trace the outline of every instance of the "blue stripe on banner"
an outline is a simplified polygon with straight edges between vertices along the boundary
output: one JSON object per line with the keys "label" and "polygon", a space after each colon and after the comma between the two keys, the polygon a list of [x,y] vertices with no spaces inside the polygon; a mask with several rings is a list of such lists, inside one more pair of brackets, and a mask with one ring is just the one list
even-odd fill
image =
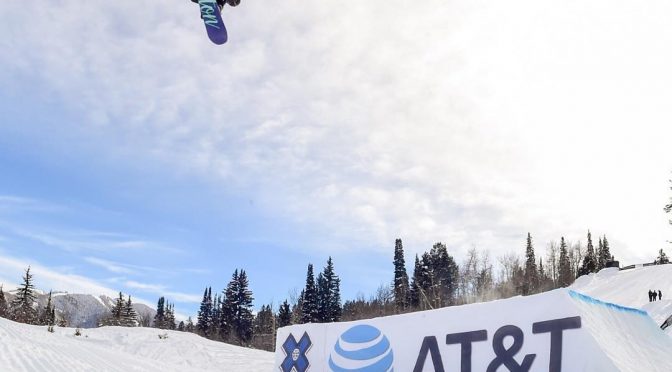
{"label": "blue stripe on banner", "polygon": [[573,290],[568,290],[570,297],[589,303],[605,306],[611,309],[638,314],[639,315],[648,316],[648,313],[646,311],[639,309],[627,307],[620,305],[599,300],[581,293],[577,292]]}
{"label": "blue stripe on banner", "polygon": [[358,350],[349,351],[342,348],[340,344],[340,340],[336,342],[335,350],[339,355],[347,359],[352,360],[369,360],[377,357],[384,354],[390,347],[390,344],[387,337],[383,337],[380,342],[367,348],[362,349]]}
{"label": "blue stripe on banner", "polygon": [[366,366],[352,369],[346,368],[336,365],[330,355],[329,360],[329,366],[333,372],[375,372],[388,371],[392,367],[393,359],[393,352],[390,350],[387,355],[378,361],[373,364]]}

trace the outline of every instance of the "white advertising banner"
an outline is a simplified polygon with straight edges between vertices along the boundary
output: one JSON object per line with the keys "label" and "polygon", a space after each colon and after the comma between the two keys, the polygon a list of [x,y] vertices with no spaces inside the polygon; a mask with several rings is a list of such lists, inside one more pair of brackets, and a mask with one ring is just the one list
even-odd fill
{"label": "white advertising banner", "polygon": [[577,301],[590,302],[591,298],[566,290],[557,290],[540,295],[399,315],[354,322],[294,325],[278,330],[276,352],[276,371],[289,372],[323,371],[346,372],[383,372],[458,371],[462,372],[587,371],[615,371],[619,370],[600,348],[586,327],[581,308],[576,306]]}

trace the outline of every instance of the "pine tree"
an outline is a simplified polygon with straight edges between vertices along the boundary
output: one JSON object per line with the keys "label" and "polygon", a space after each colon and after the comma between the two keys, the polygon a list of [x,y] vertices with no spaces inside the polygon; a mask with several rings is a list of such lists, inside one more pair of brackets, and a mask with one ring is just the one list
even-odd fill
{"label": "pine tree", "polygon": [[165,299],[164,297],[160,297],[157,304],[157,308],[156,313],[154,319],[154,328],[165,329]]}
{"label": "pine tree", "polygon": [[220,328],[223,339],[230,342],[236,342],[241,345],[245,345],[249,343],[252,337],[254,316],[252,312],[252,293],[249,289],[249,282],[245,270],[236,270],[233,275],[231,280],[225,291],[225,297],[222,306],[222,320]]}
{"label": "pine tree", "polygon": [[579,276],[588,274],[596,272],[597,268],[597,260],[593,245],[590,231],[588,231],[587,237],[588,239],[587,252],[584,258],[583,263],[579,271]]}
{"label": "pine tree", "polygon": [[307,269],[306,286],[304,290],[304,294],[302,304],[301,315],[302,313],[302,323],[314,323],[318,321],[318,305],[317,290],[314,277],[313,270],[313,265],[309,264]]}
{"label": "pine tree", "polygon": [[525,272],[524,268],[519,263],[515,263],[517,264],[513,267],[512,281],[513,287],[516,294],[524,295],[525,291],[529,290],[525,277]]}
{"label": "pine tree", "polygon": [[262,305],[261,309],[254,318],[254,334],[261,336],[267,336],[275,334],[274,323],[274,315],[270,305]]}
{"label": "pine tree", "polygon": [[318,274],[317,296],[318,294],[318,313],[317,322],[339,322],[342,312],[340,300],[340,280],[334,271],[333,259],[329,257],[327,264],[322,273]]}
{"label": "pine tree", "polygon": [[49,321],[48,328],[49,326],[49,331],[53,333],[54,332],[53,328],[56,323],[56,316],[55,309],[52,305],[51,309],[48,321]]}
{"label": "pine tree", "polygon": [[434,305],[436,298],[434,282],[434,277],[432,269],[432,258],[428,252],[424,252],[419,262],[419,271],[417,279],[417,284],[419,296],[419,309],[424,310],[434,308]]}
{"label": "pine tree", "polygon": [[11,304],[13,321],[14,320],[20,323],[35,324],[37,320],[37,311],[33,306],[36,299],[34,292],[34,286],[32,282],[32,274],[30,274],[30,267],[28,267],[24,276],[23,277],[23,283],[17,290],[16,295]]}
{"label": "pine tree", "polygon": [[124,305],[121,325],[128,327],[134,327],[138,325],[137,314],[134,308],[133,308],[131,296],[129,295],[128,299]]}
{"label": "pine tree", "polygon": [[607,239],[605,234],[602,239],[602,250],[600,254],[600,259],[603,263],[603,268],[607,267],[607,262],[612,261],[612,257],[609,246],[608,240]]}
{"label": "pine tree", "polygon": [[178,331],[185,332],[185,323],[184,321],[180,321],[180,323],[178,325],[177,329]]}
{"label": "pine tree", "polygon": [[315,320],[317,323],[327,322],[328,315],[326,314],[330,311],[328,309],[329,303],[329,291],[326,280],[324,277],[323,273],[319,273],[316,280],[317,300],[317,316]]}
{"label": "pine tree", "polygon": [[538,292],[542,292],[547,290],[552,289],[553,285],[552,280],[547,274],[544,269],[542,257],[539,257],[538,269],[539,279],[539,283]]}
{"label": "pine tree", "polygon": [[55,325],[55,312],[54,307],[52,303],[52,292],[50,291],[48,295],[47,303],[40,314],[38,324],[43,325],[51,326]]}
{"label": "pine tree", "polygon": [[192,318],[190,317],[189,316],[185,325],[185,331],[187,332],[191,332],[193,333],[195,329]]}
{"label": "pine tree", "polygon": [[332,322],[340,322],[342,315],[342,309],[340,291],[340,277],[335,277],[332,281],[328,280],[330,290],[332,294],[331,296],[330,313],[329,312],[330,318],[328,319]]}
{"label": "pine tree", "polygon": [[419,278],[421,274],[421,266],[419,258],[417,254],[416,254],[415,258],[413,275],[411,279],[409,295],[409,306],[413,309],[418,309],[420,305],[420,288],[418,282]]}
{"label": "pine tree", "polygon": [[166,308],[164,321],[164,325],[165,325],[164,329],[173,330],[175,330],[176,326],[175,318],[174,313],[174,304],[172,304],[168,303]]}
{"label": "pine tree", "polygon": [[401,239],[396,239],[395,243],[394,258],[393,265],[394,263],[394,287],[395,305],[397,312],[403,312],[408,309],[410,300],[410,289],[408,275],[406,270],[403,246]]}
{"label": "pine tree", "polygon": [[539,274],[538,269],[536,264],[536,260],[534,250],[532,242],[531,234],[528,232],[526,248],[526,258],[524,276],[524,280],[523,295],[529,295],[537,292],[539,288]]}
{"label": "pine tree", "polygon": [[119,292],[119,296],[116,300],[115,305],[112,310],[112,314],[111,325],[117,326],[121,326],[122,324],[122,320],[124,312],[125,303],[122,292]]}
{"label": "pine tree", "polygon": [[203,299],[200,306],[197,318],[197,322],[196,327],[198,333],[205,337],[209,337],[212,325],[212,302],[211,287],[205,288]]}
{"label": "pine tree", "polygon": [[238,292],[236,302],[237,303],[233,327],[240,345],[246,345],[250,342],[253,332],[253,323],[254,317],[252,311],[252,303],[253,299],[251,290],[249,290],[249,282],[245,271],[241,270],[238,276]]}
{"label": "pine tree", "polygon": [[221,338],[225,341],[234,341],[235,336],[234,327],[238,305],[239,283],[239,271],[236,269],[224,292],[224,298],[222,302],[219,329]]}
{"label": "pine tree", "polygon": [[567,287],[572,284],[573,278],[571,264],[568,254],[567,246],[564,237],[562,237],[560,246],[559,267],[559,279],[558,283],[560,287]]}
{"label": "pine tree", "polygon": [[3,289],[3,285],[0,285],[0,317],[7,318],[9,314],[8,313],[8,307],[6,299],[4,293]]}
{"label": "pine tree", "polygon": [[457,265],[452,256],[449,255],[445,244],[438,242],[432,248],[429,257],[429,270],[431,289],[436,307],[440,307],[454,305],[459,273]]}
{"label": "pine tree", "polygon": [[298,297],[297,302],[296,304],[292,306],[292,323],[295,324],[303,324],[303,300],[305,296],[305,289],[302,289]]}
{"label": "pine tree", "polygon": [[666,264],[670,263],[669,259],[665,252],[661,249],[659,250],[659,254],[658,256],[654,262],[656,265]]}
{"label": "pine tree", "polygon": [[603,242],[601,237],[599,237],[598,240],[598,249],[596,255],[596,271],[599,271],[606,267],[606,263],[609,259],[604,257],[604,249]]}
{"label": "pine tree", "polygon": [[223,298],[222,300],[223,293],[221,296],[215,293],[215,298],[213,299],[212,310],[212,332],[213,338],[221,338],[222,331],[221,327],[222,323],[222,319],[223,313],[222,306]]}
{"label": "pine tree", "polygon": [[288,303],[286,299],[280,306],[279,312],[278,315],[278,326],[279,328],[291,325],[292,323],[292,314],[289,303]]}

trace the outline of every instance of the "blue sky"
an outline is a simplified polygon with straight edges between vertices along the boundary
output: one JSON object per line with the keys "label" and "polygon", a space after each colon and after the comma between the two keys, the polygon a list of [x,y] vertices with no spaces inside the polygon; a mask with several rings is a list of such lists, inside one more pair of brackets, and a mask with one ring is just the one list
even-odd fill
{"label": "blue sky", "polygon": [[[150,159],[132,159],[127,154],[120,155],[94,135],[77,132],[78,121],[85,120],[76,113],[69,112],[49,98],[31,93],[50,89],[39,82],[27,84],[31,77],[23,77],[12,92],[3,92],[0,107],[5,114],[0,132],[0,161],[3,171],[0,177],[0,241],[2,253],[25,264],[40,265],[36,279],[39,287],[49,289],[55,278],[40,278],[41,271],[50,270],[65,277],[79,275],[87,279],[70,289],[71,281],[63,280],[65,290],[96,291],[98,287],[130,293],[146,301],[165,294],[184,314],[195,313],[204,286],[212,285],[216,291],[223,289],[235,269],[244,267],[250,277],[257,304],[281,302],[304,283],[306,265],[310,262],[321,268],[330,254],[320,247],[319,233],[277,214],[268,213],[252,193],[233,187],[228,188],[199,174],[176,172],[172,165]],[[343,290],[352,297],[359,292],[370,293],[385,279],[388,261],[365,252],[333,253],[337,266],[340,256],[351,261],[347,269],[341,267],[339,272],[360,275],[364,262],[380,275],[363,278],[349,284],[344,279]],[[18,283],[21,270],[12,263],[2,274],[3,282]],[[31,87],[22,92],[24,84]]]}
{"label": "blue sky", "polygon": [[56,6],[35,8],[29,15],[19,2],[4,3],[0,12],[0,239],[0,281],[15,284],[26,264],[33,264],[39,287],[93,293],[122,291],[152,303],[163,294],[184,314],[194,314],[205,285],[221,291],[236,267],[248,270],[257,305],[273,301],[277,304],[303,285],[307,263],[322,267],[330,254],[342,279],[344,298],[373,293],[379,285],[390,282],[394,239],[403,237],[409,261],[437,241],[445,242],[459,263],[471,247],[489,251],[492,258],[521,250],[529,230],[542,254],[550,241],[585,239],[586,230],[609,237],[613,253],[626,263],[652,260],[657,250],[666,246],[671,232],[662,208],[669,198],[672,75],[671,30],[668,24],[669,3],[654,0],[644,12],[636,1],[551,4],[529,0],[510,3],[430,0],[419,4],[374,0],[348,5],[287,0],[279,8],[249,1],[223,13],[231,34],[228,45],[215,47],[207,40],[195,6],[189,1],[140,13],[137,2],[122,0],[105,5],[64,0]]}
{"label": "blue sky", "polygon": [[[135,161],[110,159],[103,148],[86,143],[86,138],[72,139],[76,134],[52,130],[50,126],[78,119],[43,100],[31,100],[27,107],[24,96],[2,98],[2,110],[11,114],[4,119],[12,125],[2,127],[0,161],[3,165],[0,200],[0,242],[5,255],[67,275],[81,275],[102,286],[120,290],[149,301],[164,294],[184,312],[195,311],[204,286],[212,285],[216,291],[223,288],[236,268],[247,269],[258,304],[283,301],[291,290],[302,286],[307,262],[322,267],[329,254],[318,247],[321,243],[309,226],[296,225],[283,216],[269,214],[257,202],[254,195],[235,188],[228,189],[195,174],[177,174],[170,165],[141,160]],[[340,257],[350,259],[349,270],[342,268],[338,272],[356,274],[361,261],[369,262],[374,272],[387,270],[388,262],[377,255],[368,255],[364,252],[333,255],[337,264]],[[384,275],[349,283],[344,280],[344,292],[353,297],[359,291],[372,292]],[[18,270],[3,271],[2,280],[14,283],[19,281]],[[50,282],[41,278],[38,270],[37,285],[48,290]],[[86,283],[77,289],[86,290]]]}

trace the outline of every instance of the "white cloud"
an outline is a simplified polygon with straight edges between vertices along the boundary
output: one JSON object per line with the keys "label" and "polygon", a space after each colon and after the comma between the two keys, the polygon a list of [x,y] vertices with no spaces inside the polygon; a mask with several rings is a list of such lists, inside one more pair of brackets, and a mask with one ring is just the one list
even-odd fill
{"label": "white cloud", "polygon": [[70,230],[63,228],[47,228],[30,225],[24,225],[13,222],[9,222],[0,220],[0,226],[7,228],[13,233],[48,246],[56,247],[69,252],[104,252],[108,253],[139,250],[146,251],[177,253],[181,253],[181,250],[162,243],[139,238],[131,235],[109,232],[90,231],[84,230]]}
{"label": "white cloud", "polygon": [[179,268],[170,270],[140,265],[118,262],[97,257],[84,257],[84,261],[96,266],[101,267],[112,273],[119,274],[123,274],[139,276],[143,276],[148,274],[157,275],[155,274],[168,275],[177,273],[200,274],[207,274],[211,272],[205,269],[191,268]]}
{"label": "white cloud", "polygon": [[35,212],[61,212],[67,209],[65,207],[56,205],[55,204],[35,199],[13,195],[4,195],[0,194],[0,212],[6,214],[19,213],[28,211]]}
{"label": "white cloud", "polygon": [[128,267],[128,265],[123,264],[107,260],[94,257],[87,257],[83,259],[89,263],[103,268],[110,272],[118,274],[138,274],[139,272],[133,268]]}
{"label": "white cloud", "polygon": [[169,289],[162,285],[142,283],[135,281],[129,280],[124,283],[126,287],[161,296],[165,296],[169,302],[176,301],[186,303],[198,303],[202,301],[202,296],[197,295],[178,292],[170,291]]}
{"label": "white cloud", "polygon": [[5,284],[5,289],[12,289],[16,284],[9,285],[6,283],[17,283],[21,281],[27,267],[31,266],[31,272],[34,277],[36,288],[43,290],[66,291],[72,293],[79,293],[97,295],[106,295],[112,297],[118,296],[118,290],[112,289],[105,286],[95,280],[79,275],[71,273],[58,271],[44,266],[34,260],[9,257],[6,253],[0,256],[0,272],[2,272],[2,279]]}
{"label": "white cloud", "polygon": [[463,251],[473,244],[494,251],[522,250],[525,233],[532,232],[538,245],[566,233],[571,240],[582,238],[586,229],[609,236],[615,253],[636,261],[650,257],[670,234],[662,208],[668,196],[670,118],[671,53],[672,29],[663,15],[670,12],[669,3],[595,0],[558,3],[524,0],[510,2],[430,1],[415,3],[374,0],[349,4],[288,0],[278,7],[251,1],[224,13],[231,34],[229,44],[219,48],[208,44],[195,9],[188,4],[141,13],[131,0],[108,4],[104,13],[97,4],[63,0],[58,7],[38,7],[29,16],[42,21],[23,28],[27,14],[19,4],[4,5],[0,51],[4,58],[0,81],[10,85],[23,84],[13,76],[35,76],[66,104],[89,118],[86,122],[69,124],[86,139],[106,144],[100,148],[130,157],[149,157],[177,165],[179,171],[195,171],[256,195],[260,205],[326,232],[329,239],[353,246],[377,245],[389,251],[395,237],[402,236],[411,250],[427,249],[437,239]]}

